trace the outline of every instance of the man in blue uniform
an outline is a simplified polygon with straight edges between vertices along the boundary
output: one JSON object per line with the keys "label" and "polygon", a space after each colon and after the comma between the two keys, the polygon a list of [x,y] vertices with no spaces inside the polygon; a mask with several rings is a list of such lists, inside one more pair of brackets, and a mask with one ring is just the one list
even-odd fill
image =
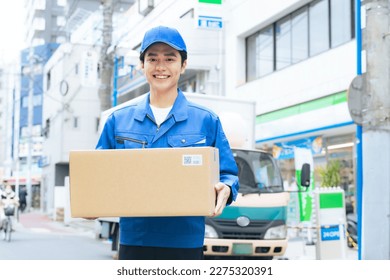
{"label": "man in blue uniform", "polygon": [[[150,87],[150,91],[143,100],[136,104],[119,109],[112,113],[107,120],[97,145],[97,149],[163,148],[170,147],[174,148],[204,146],[212,146],[219,149],[220,161],[220,182],[215,185],[217,199],[214,216],[221,214],[225,206],[235,200],[238,190],[237,167],[227,139],[224,133],[218,116],[211,111],[187,100],[178,86],[180,75],[184,73],[187,63],[187,51],[185,42],[179,32],[173,28],[160,26],[151,29],[145,33],[140,52],[141,65],[145,76]],[[120,217],[120,238],[119,259],[203,259],[203,248],[205,225],[205,217],[181,217]],[[155,188],[165,188],[161,185]]]}

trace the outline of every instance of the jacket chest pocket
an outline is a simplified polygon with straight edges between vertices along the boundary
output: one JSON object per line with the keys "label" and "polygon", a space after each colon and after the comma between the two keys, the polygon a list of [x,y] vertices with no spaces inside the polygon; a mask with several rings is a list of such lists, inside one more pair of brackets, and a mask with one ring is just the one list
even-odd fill
{"label": "jacket chest pocket", "polygon": [[173,135],[168,137],[168,143],[170,147],[192,147],[207,146],[206,136],[201,134],[190,134],[188,135]]}
{"label": "jacket chest pocket", "polygon": [[116,149],[122,149],[141,148],[146,148],[149,142],[147,137],[146,136],[138,135],[127,135],[123,136],[121,135],[117,135],[116,137],[115,135],[116,143]]}

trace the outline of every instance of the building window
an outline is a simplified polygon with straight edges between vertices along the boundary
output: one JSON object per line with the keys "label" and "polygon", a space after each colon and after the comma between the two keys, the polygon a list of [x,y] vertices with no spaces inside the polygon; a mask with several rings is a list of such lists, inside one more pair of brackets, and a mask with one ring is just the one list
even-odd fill
{"label": "building window", "polygon": [[66,17],[62,16],[57,16],[56,23],[57,21],[57,26],[59,26],[64,27],[66,24]]}
{"label": "building window", "polygon": [[28,127],[24,126],[25,127],[21,127],[20,132],[20,137],[23,138],[28,136]]}
{"label": "building window", "polygon": [[34,95],[33,98],[33,104],[34,108],[36,106],[41,106],[42,104],[42,95]]}
{"label": "building window", "polygon": [[291,30],[291,18],[288,16],[281,20],[276,23],[275,33],[276,41],[276,69],[278,70],[290,65],[292,61],[292,56],[291,49],[292,51],[291,43],[292,43],[291,39],[292,35]]}
{"label": "building window", "polygon": [[316,1],[310,3],[309,14],[309,51],[311,57],[322,52],[329,49],[329,12],[328,1],[322,0]]}
{"label": "building window", "polygon": [[[34,108],[36,106],[41,106],[42,104],[42,95],[38,94],[40,95],[34,95],[32,100]],[[22,98],[22,108],[28,108],[29,96],[27,95]]]}
{"label": "building window", "polygon": [[44,0],[38,0],[34,1],[34,9],[41,10],[45,10],[46,8],[46,1]]}
{"label": "building window", "polygon": [[198,91],[197,84],[197,76],[193,76],[184,81],[180,81],[179,84],[179,88],[183,90],[183,91],[190,92],[196,92]]}
{"label": "building window", "polygon": [[33,43],[31,44],[36,45],[41,45],[45,44],[45,40],[41,38],[34,38],[33,41]]}
{"label": "building window", "polygon": [[259,76],[263,76],[272,72],[274,69],[273,64],[274,66],[273,59],[274,50],[273,33],[273,26],[270,26],[260,32],[257,39],[259,49],[256,59],[258,65],[259,71]]}
{"label": "building window", "polygon": [[51,73],[49,70],[46,75],[46,90],[49,90],[51,85]]}
{"label": "building window", "polygon": [[68,42],[67,41],[67,40],[65,36],[60,36],[56,37],[55,41],[60,44]]}
{"label": "building window", "polygon": [[262,77],[273,72],[284,68],[347,42],[354,38],[354,9],[353,0],[315,0],[268,26],[258,31],[246,38],[246,80],[249,82]]}
{"label": "building window", "polygon": [[73,128],[78,128],[79,124],[79,118],[77,117],[73,117]]}
{"label": "building window", "polygon": [[292,23],[291,38],[292,42],[291,46],[292,58],[292,63],[296,63],[308,58],[308,7],[303,7],[297,11],[292,14],[292,20],[291,18]]}
{"label": "building window", "polygon": [[330,15],[331,29],[331,47],[336,47],[344,43],[349,41],[354,35],[354,26],[352,20],[351,21],[353,11],[354,11],[353,1],[349,0],[330,0],[331,16]]}
{"label": "building window", "polygon": [[100,120],[100,118],[96,118],[96,132],[99,132]]}
{"label": "building window", "polygon": [[39,123],[38,125],[33,125],[32,128],[32,136],[35,137],[40,137],[42,133],[42,127]]}
{"label": "building window", "polygon": [[24,96],[23,98],[22,96],[22,108],[28,108],[28,96]]}
{"label": "building window", "polygon": [[45,138],[49,138],[50,134],[50,118],[48,118],[48,120],[47,118],[45,122],[45,126],[42,130],[42,134]]}
{"label": "building window", "polygon": [[248,77],[249,81],[254,80],[267,74],[273,72],[274,68],[274,39],[273,25],[271,25],[248,38],[247,41],[247,53]]}
{"label": "building window", "polygon": [[32,27],[35,29],[33,30],[37,30],[41,31],[45,30],[45,28],[46,20],[44,18],[40,17],[35,17],[33,20]]}
{"label": "building window", "polygon": [[67,0],[57,0],[57,5],[61,7],[66,7],[67,5]]}
{"label": "building window", "polygon": [[256,57],[257,50],[256,45],[256,36],[252,35],[253,36],[248,37],[246,41],[246,68],[247,74],[246,72],[247,81],[252,81],[258,78],[257,72]]}

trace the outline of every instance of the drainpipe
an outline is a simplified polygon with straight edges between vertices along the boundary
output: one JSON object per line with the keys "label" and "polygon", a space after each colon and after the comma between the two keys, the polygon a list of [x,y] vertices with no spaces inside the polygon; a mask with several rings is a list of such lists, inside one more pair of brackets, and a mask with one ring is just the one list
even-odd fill
{"label": "drainpipe", "polygon": [[[358,236],[358,259],[361,260],[361,238],[362,230],[361,232],[362,224],[361,218],[362,216],[362,191],[363,187],[362,182],[363,182],[362,147],[362,126],[359,124],[357,124],[356,129],[356,199],[357,203],[356,210],[357,214]],[[361,0],[355,0],[355,17],[356,39],[357,63],[357,75],[362,75],[362,48],[361,15]]]}

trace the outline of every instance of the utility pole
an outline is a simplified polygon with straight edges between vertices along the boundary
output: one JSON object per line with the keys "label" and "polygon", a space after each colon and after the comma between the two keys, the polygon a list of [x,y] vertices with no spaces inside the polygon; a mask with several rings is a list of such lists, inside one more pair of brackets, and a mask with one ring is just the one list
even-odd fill
{"label": "utility pole", "polygon": [[100,54],[100,62],[101,84],[99,89],[99,93],[101,112],[111,108],[111,82],[113,71],[113,58],[111,53],[107,53],[107,51],[111,45],[112,41],[112,34],[113,28],[112,24],[113,12],[113,0],[102,0],[103,10],[103,27],[102,36],[103,40],[101,49]]}
{"label": "utility pole", "polygon": [[366,52],[366,71],[363,90],[361,95],[362,105],[363,149],[363,181],[362,210],[362,232],[361,241],[362,259],[371,260],[390,260],[390,129],[390,12],[390,0],[364,0],[366,15],[366,27],[363,31],[363,47]]}

